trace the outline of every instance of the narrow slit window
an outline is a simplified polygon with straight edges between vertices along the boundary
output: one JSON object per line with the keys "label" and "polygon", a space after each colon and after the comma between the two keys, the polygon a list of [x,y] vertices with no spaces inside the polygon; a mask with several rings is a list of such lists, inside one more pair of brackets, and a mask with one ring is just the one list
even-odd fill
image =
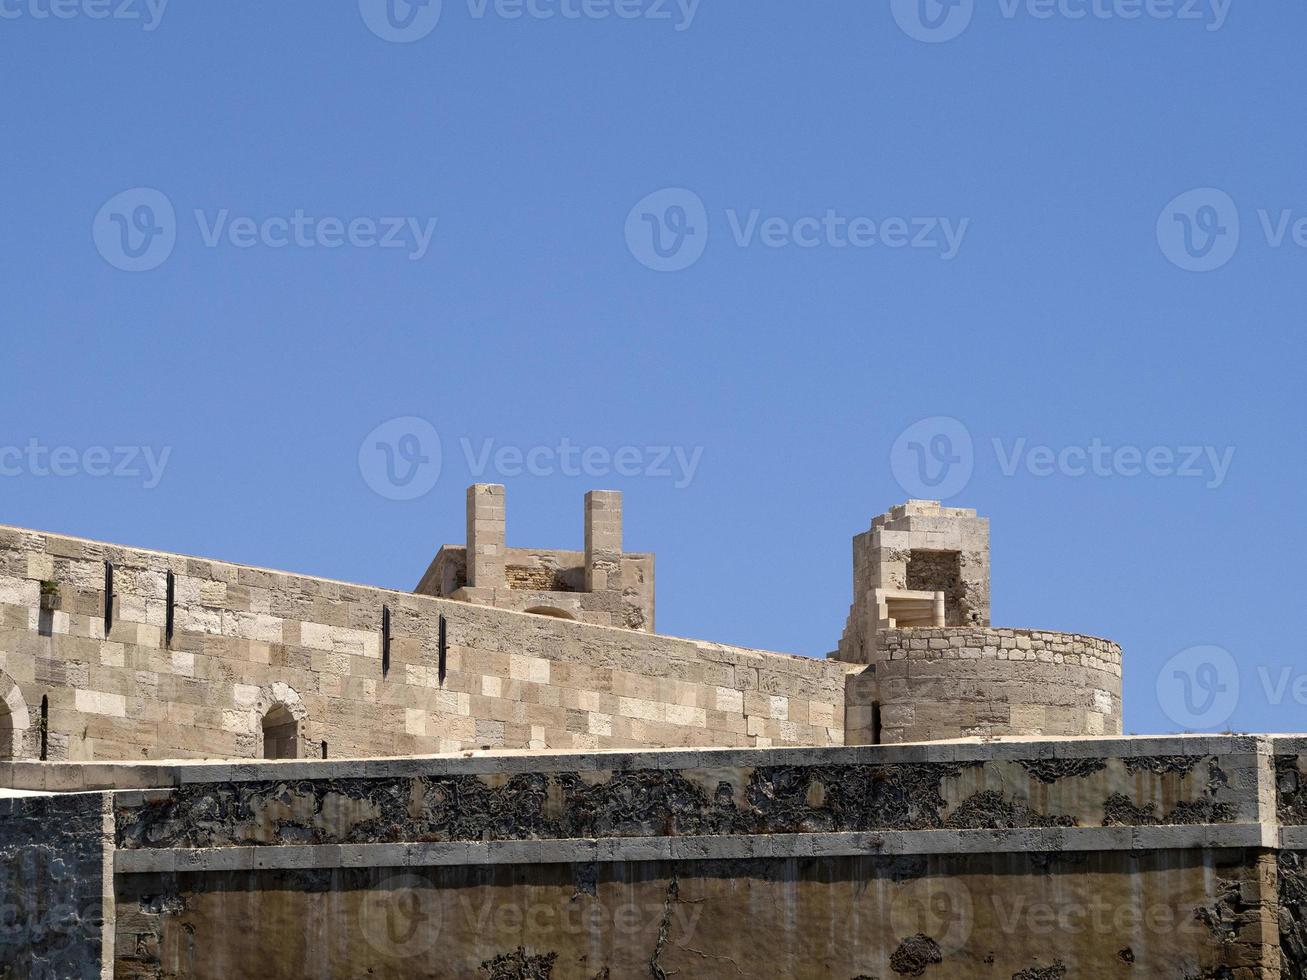
{"label": "narrow slit window", "polygon": [[872,706],[872,745],[878,745],[882,744],[882,727],[881,706],[879,702],[875,702]]}
{"label": "narrow slit window", "polygon": [[105,579],[104,584],[104,631],[107,638],[112,628],[113,622],[114,590],[114,567],[111,562],[105,561],[104,566]]}
{"label": "narrow slit window", "polygon": [[49,702],[48,695],[42,697],[39,720],[39,755],[40,761],[48,761],[49,710]]}
{"label": "narrow slit window", "polygon": [[328,757],[328,742],[324,740],[321,743],[321,758],[325,761]]}
{"label": "narrow slit window", "polygon": [[438,682],[442,687],[445,681],[447,666],[447,625],[445,616],[439,616],[438,634]]}
{"label": "narrow slit window", "polygon": [[165,646],[171,647],[174,633],[175,617],[175,577],[173,571],[168,571],[166,581],[166,609]]}
{"label": "narrow slit window", "polygon": [[389,673],[391,660],[391,614],[388,606],[383,606],[381,621],[382,645],[382,673],[384,678]]}

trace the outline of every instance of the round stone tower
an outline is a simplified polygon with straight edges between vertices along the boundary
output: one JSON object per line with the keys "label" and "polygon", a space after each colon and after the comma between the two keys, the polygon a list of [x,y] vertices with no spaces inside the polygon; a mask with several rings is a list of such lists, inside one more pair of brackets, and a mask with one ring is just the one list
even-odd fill
{"label": "round stone tower", "polygon": [[848,663],[846,737],[848,744],[902,743],[979,736],[1033,737],[1110,735],[1122,733],[1122,679],[1120,647],[1105,639],[1040,630],[995,628],[990,625],[989,522],[973,510],[943,507],[939,502],[912,500],[874,519],[869,530],[853,539],[854,599],[835,659]]}

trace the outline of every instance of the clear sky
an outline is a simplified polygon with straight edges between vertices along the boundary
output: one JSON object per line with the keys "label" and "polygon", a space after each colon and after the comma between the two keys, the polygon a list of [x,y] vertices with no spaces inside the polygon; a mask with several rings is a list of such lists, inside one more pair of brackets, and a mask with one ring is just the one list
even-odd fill
{"label": "clear sky", "polygon": [[994,621],[1106,635],[1126,647],[1127,731],[1307,729],[1307,643],[1302,632],[1307,223],[1302,52],[1307,6],[1282,0],[886,0],[873,1],[453,0],[413,7],[400,0],[0,0],[1,306],[6,358],[0,397],[0,522],[393,587],[412,588],[441,542],[462,542],[466,484],[507,483],[510,545],[580,548],[585,490],[625,490],[627,548],[657,552],[659,631],[819,656],[835,647],[851,597],[850,538],[896,501],[934,492],[992,517]]}

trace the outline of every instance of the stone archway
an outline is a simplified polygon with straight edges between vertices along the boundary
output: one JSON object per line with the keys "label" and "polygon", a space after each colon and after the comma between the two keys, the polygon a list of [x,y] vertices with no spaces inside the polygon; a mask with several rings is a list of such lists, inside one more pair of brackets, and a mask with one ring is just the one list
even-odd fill
{"label": "stone archway", "polygon": [[308,712],[299,694],[286,684],[278,682],[262,688],[252,708],[255,731],[260,741],[259,757],[266,759],[291,759],[301,757],[300,747],[305,737],[302,727],[307,718]]}
{"label": "stone archway", "polygon": [[36,753],[32,742],[35,736],[31,726],[30,714],[25,700],[16,682],[6,673],[0,670],[0,759],[21,759],[32,758]]}

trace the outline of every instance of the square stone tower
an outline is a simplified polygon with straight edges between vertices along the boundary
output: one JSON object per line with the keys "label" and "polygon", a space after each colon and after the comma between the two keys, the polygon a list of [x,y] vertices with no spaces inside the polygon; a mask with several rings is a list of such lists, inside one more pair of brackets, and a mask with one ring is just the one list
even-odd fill
{"label": "square stone tower", "polygon": [[879,659],[878,634],[883,630],[916,627],[990,626],[990,582],[989,521],[972,509],[948,508],[935,501],[910,500],[873,519],[870,529],[853,539],[854,600],[839,647],[838,659],[851,663],[870,664]]}

